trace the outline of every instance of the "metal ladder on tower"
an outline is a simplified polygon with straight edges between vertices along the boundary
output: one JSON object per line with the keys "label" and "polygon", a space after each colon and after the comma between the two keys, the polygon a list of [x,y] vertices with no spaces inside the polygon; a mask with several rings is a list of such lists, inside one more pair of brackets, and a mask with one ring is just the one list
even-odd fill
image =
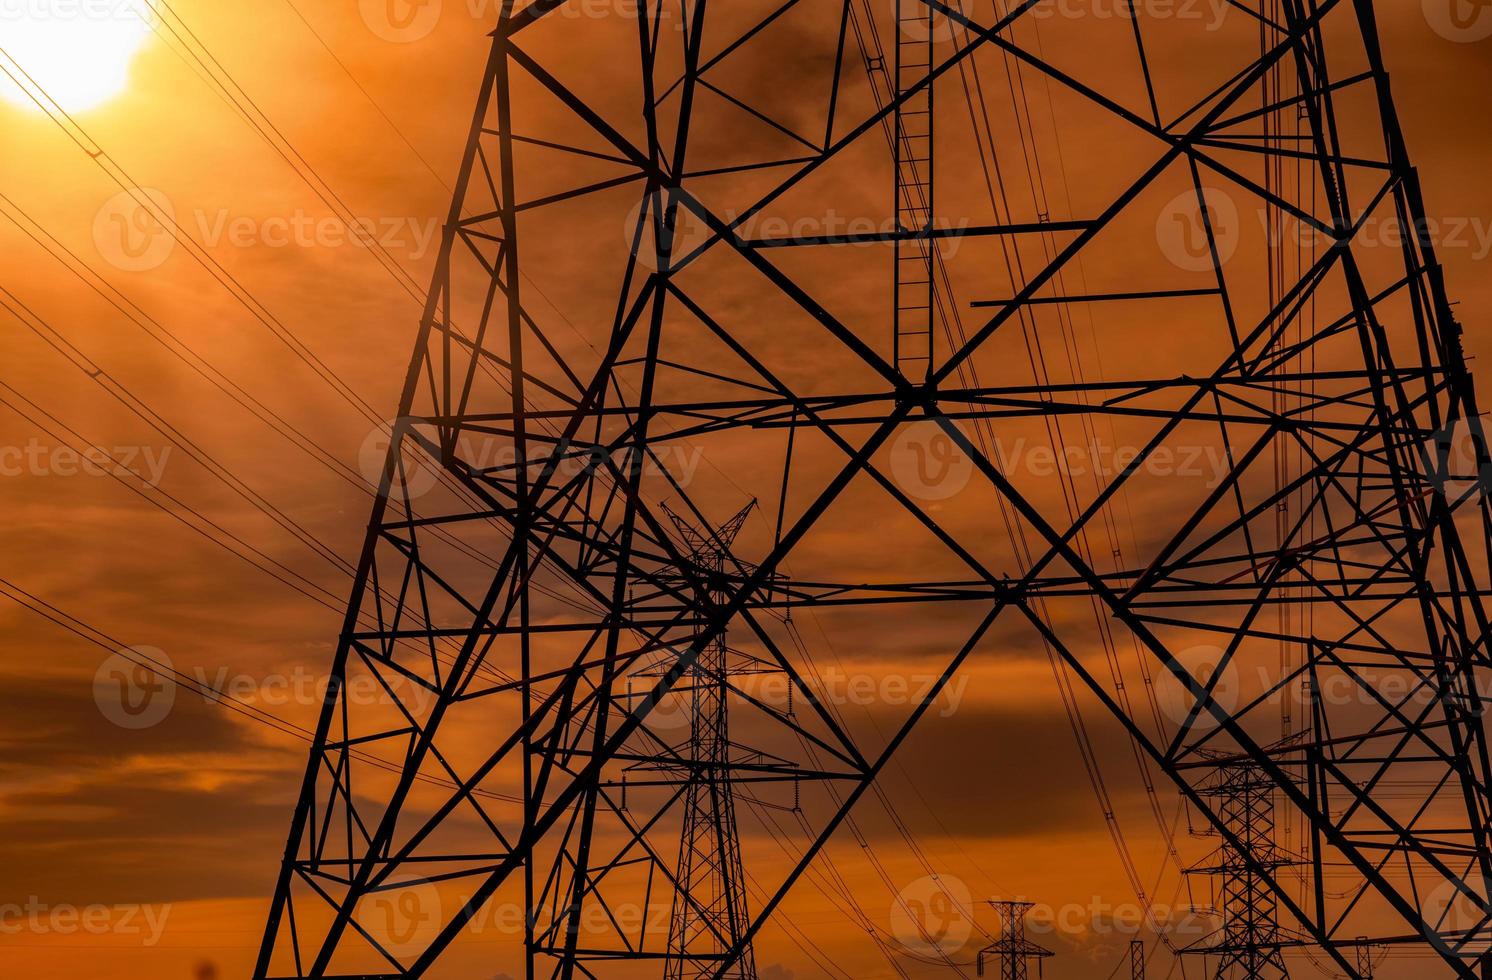
{"label": "metal ladder on tower", "polygon": [[931,237],[934,196],[934,92],[930,79],[933,57],[933,11],[923,0],[896,0],[897,29],[894,80],[896,105],[894,116],[896,230],[894,290],[894,364],[901,375],[910,380],[924,380],[932,373],[935,294],[934,275],[935,245]]}

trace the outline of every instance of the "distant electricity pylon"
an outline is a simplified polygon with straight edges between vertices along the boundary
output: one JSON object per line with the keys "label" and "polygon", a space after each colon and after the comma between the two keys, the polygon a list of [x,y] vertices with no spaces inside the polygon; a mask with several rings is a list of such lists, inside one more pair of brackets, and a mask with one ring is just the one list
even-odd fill
{"label": "distant electricity pylon", "polygon": [[1289,980],[1282,949],[1300,943],[1283,931],[1279,922],[1279,900],[1265,878],[1296,862],[1276,846],[1275,783],[1252,761],[1221,760],[1214,782],[1200,791],[1220,811],[1230,839],[1211,858],[1193,872],[1215,877],[1219,891],[1222,926],[1219,932],[1183,952],[1207,955],[1213,962],[1212,975],[1216,980]]}
{"label": "distant electricity pylon", "polygon": [[[501,902],[522,905],[525,976],[742,975],[763,943],[802,938],[773,917],[958,671],[1048,653],[1070,712],[1098,703],[1146,770],[1169,778],[1294,939],[1349,978],[1365,942],[1438,975],[1492,980],[1487,699],[1492,461],[1416,175],[1396,116],[1372,0],[1264,0],[1193,18],[1046,16],[1047,2],[651,0],[597,17],[558,0],[530,0],[502,8],[326,696],[277,880],[255,977],[422,978]],[[847,651],[890,677],[924,663],[934,681],[910,698],[879,684],[874,725],[838,712],[814,655]],[[1299,859],[1286,873],[1258,855],[1216,787],[1244,769]],[[729,686],[729,734],[751,752],[703,750],[700,679]],[[693,859],[679,844],[702,826],[723,827],[724,787],[755,831]],[[708,668],[725,649],[784,680],[773,697]],[[701,540],[753,498],[767,503],[725,543]],[[1037,442],[1058,468],[1012,451]]]}
{"label": "distant electricity pylon", "polygon": [[[728,648],[726,632],[721,631],[695,659],[683,688],[689,692],[689,740],[677,753],[682,762],[664,760],[635,763],[634,770],[673,772],[684,785],[683,822],[665,973],[666,980],[695,980],[710,977],[723,956],[740,949],[740,956],[727,975],[734,980],[756,980],[755,960],[747,934],[749,922],[732,775],[733,765],[760,763],[766,758],[731,741],[729,718],[732,678],[762,673],[771,669],[753,658],[742,659]],[[703,585],[702,605],[726,600],[734,567],[728,550],[753,509],[754,501],[719,528],[702,532],[665,507],[685,543],[693,574],[678,584],[683,589]]]}
{"label": "distant electricity pylon", "polygon": [[999,938],[981,950],[977,958],[977,971],[980,976],[986,975],[987,964],[992,960],[996,963],[997,980],[1027,980],[1030,976],[1030,964],[1034,961],[1037,965],[1037,976],[1041,975],[1043,961],[1055,954],[1026,938],[1025,916],[1035,906],[1030,902],[999,901],[991,903],[1002,923]]}

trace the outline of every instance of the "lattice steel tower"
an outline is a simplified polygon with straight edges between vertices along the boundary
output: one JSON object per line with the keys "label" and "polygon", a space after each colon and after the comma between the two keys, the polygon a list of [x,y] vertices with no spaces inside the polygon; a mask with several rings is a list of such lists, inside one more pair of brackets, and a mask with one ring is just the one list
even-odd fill
{"label": "lattice steel tower", "polygon": [[1037,964],[1037,976],[1042,975],[1042,963],[1054,953],[1027,939],[1025,917],[1034,905],[1028,902],[1001,901],[991,903],[1001,921],[999,938],[981,950],[977,958],[977,971],[980,976],[986,975],[987,964],[992,960],[996,963],[996,976],[1001,980],[1028,980],[1031,974],[1030,966],[1033,961]]}
{"label": "lattice steel tower", "polygon": [[[760,672],[758,662],[736,663],[723,630],[699,653],[688,675],[690,738],[679,753],[687,763],[681,767],[668,762],[638,763],[635,770],[677,772],[684,780],[683,824],[676,874],[680,887],[675,895],[664,975],[667,980],[693,980],[710,977],[725,955],[738,948],[744,950],[726,975],[734,980],[756,980],[755,959],[749,941],[745,874],[742,866],[731,765],[748,754],[731,740],[729,718],[732,678]],[[722,527],[706,532],[696,531],[687,520],[668,512],[684,540],[694,575],[680,586],[703,583],[706,593],[698,598],[701,603],[719,603],[729,597],[729,549],[755,504],[750,504]]]}
{"label": "lattice steel tower", "polygon": [[[595,4],[508,0],[501,9],[320,720],[292,819],[255,977],[413,978],[491,951],[464,945],[495,905],[520,904],[525,976],[654,977],[670,960],[673,910],[699,900],[678,848],[700,809],[690,689],[724,642],[786,680],[777,696],[733,690],[729,737],[755,748],[711,759],[740,816],[762,832],[738,835],[744,902],[708,973],[734,977],[750,951],[793,940],[793,888],[956,674],[974,664],[997,675],[1024,657],[1049,655],[1063,697],[1101,710],[1236,854],[1251,852],[1212,786],[1245,765],[1273,796],[1279,827],[1302,835],[1290,875],[1254,861],[1254,887],[1275,897],[1279,920],[1342,975],[1360,977],[1356,949],[1412,950],[1421,974],[1489,979],[1488,603],[1491,458],[1420,189],[1397,118],[1372,0],[1259,0],[1226,4],[1222,18],[1048,16],[1049,0],[949,3],[938,0],[645,0],[596,17]],[[844,652],[888,675],[927,664],[928,690],[881,705],[876,725],[840,717],[817,657]],[[703,564],[669,514],[705,530],[755,498],[764,508]],[[1319,692],[1299,719],[1280,706],[1298,690]],[[1079,467],[1038,465],[1032,445]]]}
{"label": "lattice steel tower", "polygon": [[1252,762],[1224,761],[1212,785],[1205,788],[1202,794],[1214,801],[1235,844],[1226,844],[1194,872],[1216,878],[1220,894],[1221,930],[1185,952],[1207,955],[1213,962],[1212,976],[1217,980],[1289,980],[1282,950],[1287,946],[1300,944],[1280,928],[1279,900],[1264,876],[1276,876],[1282,868],[1296,862],[1276,845],[1275,784]]}

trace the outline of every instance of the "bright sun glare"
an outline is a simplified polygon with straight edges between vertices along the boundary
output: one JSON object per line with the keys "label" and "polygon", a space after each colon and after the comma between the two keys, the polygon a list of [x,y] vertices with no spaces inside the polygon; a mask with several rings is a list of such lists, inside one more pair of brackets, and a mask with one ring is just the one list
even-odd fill
{"label": "bright sun glare", "polygon": [[37,88],[68,112],[90,109],[119,94],[127,86],[131,61],[151,33],[147,0],[0,0],[0,74],[0,95],[18,104],[37,109],[32,97],[5,74],[16,76],[27,89]]}

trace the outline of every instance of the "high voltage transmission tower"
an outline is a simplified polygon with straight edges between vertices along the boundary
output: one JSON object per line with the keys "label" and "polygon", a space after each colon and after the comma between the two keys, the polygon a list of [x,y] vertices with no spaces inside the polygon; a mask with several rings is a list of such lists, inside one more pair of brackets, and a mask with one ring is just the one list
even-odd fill
{"label": "high voltage transmission tower", "polygon": [[991,903],[1000,918],[1001,932],[998,938],[979,952],[977,959],[977,971],[980,976],[986,975],[988,962],[995,961],[998,980],[1028,980],[1031,974],[1030,965],[1034,960],[1037,965],[1037,976],[1041,975],[1043,961],[1055,954],[1027,938],[1025,916],[1035,905],[1027,902],[999,901]]}
{"label": "high voltage transmission tower", "polygon": [[[665,759],[635,763],[633,770],[672,772],[684,787],[683,823],[676,874],[678,884],[670,924],[665,980],[691,980],[712,975],[722,956],[740,949],[739,959],[726,975],[736,980],[756,980],[757,973],[749,939],[745,876],[741,859],[732,770],[734,764],[759,764],[767,758],[731,741],[729,718],[732,679],[771,670],[753,658],[740,659],[728,648],[726,631],[720,631],[699,654],[679,690],[689,692],[689,739],[677,754],[681,764]],[[680,533],[688,552],[692,575],[676,583],[681,590],[703,585],[702,604],[726,600],[734,566],[728,550],[755,504],[749,504],[722,527],[702,533],[663,506]]]}
{"label": "high voltage transmission tower", "polygon": [[[522,903],[525,976],[743,976],[768,940],[793,888],[958,671],[1049,654],[1069,713],[1096,702],[1133,743],[1141,769],[1166,775],[1293,936],[1347,977],[1362,977],[1356,950],[1410,948],[1442,975],[1488,980],[1489,767],[1484,727],[1490,460],[1456,324],[1395,110],[1371,0],[1270,0],[1229,4],[1222,19],[1050,16],[1043,2],[648,0],[629,14],[581,15],[559,0],[505,4],[492,43],[434,277],[281,868],[255,977],[426,977],[498,903]],[[933,682],[911,698],[882,697],[874,726],[846,722],[813,655],[842,650],[892,677],[924,664]],[[1242,834],[1222,784],[1242,771],[1300,852],[1288,875]],[[1043,468],[1012,449],[1089,450],[1087,468]],[[783,683],[771,692],[718,665],[733,652]],[[680,844],[704,826],[720,832],[702,860]],[[726,801],[763,832],[725,836]],[[756,520],[725,521],[751,499],[768,502]],[[534,282],[552,287],[565,317],[538,301]]]}
{"label": "high voltage transmission tower", "polygon": [[1262,873],[1278,876],[1280,871],[1295,862],[1275,844],[1275,783],[1252,761],[1216,760],[1221,764],[1212,783],[1199,791],[1213,802],[1227,829],[1231,843],[1221,845],[1213,855],[1194,871],[1218,880],[1222,929],[1184,952],[1206,955],[1213,960],[1211,975],[1217,980],[1289,980],[1282,950],[1288,945],[1299,945],[1279,924],[1279,900]]}

